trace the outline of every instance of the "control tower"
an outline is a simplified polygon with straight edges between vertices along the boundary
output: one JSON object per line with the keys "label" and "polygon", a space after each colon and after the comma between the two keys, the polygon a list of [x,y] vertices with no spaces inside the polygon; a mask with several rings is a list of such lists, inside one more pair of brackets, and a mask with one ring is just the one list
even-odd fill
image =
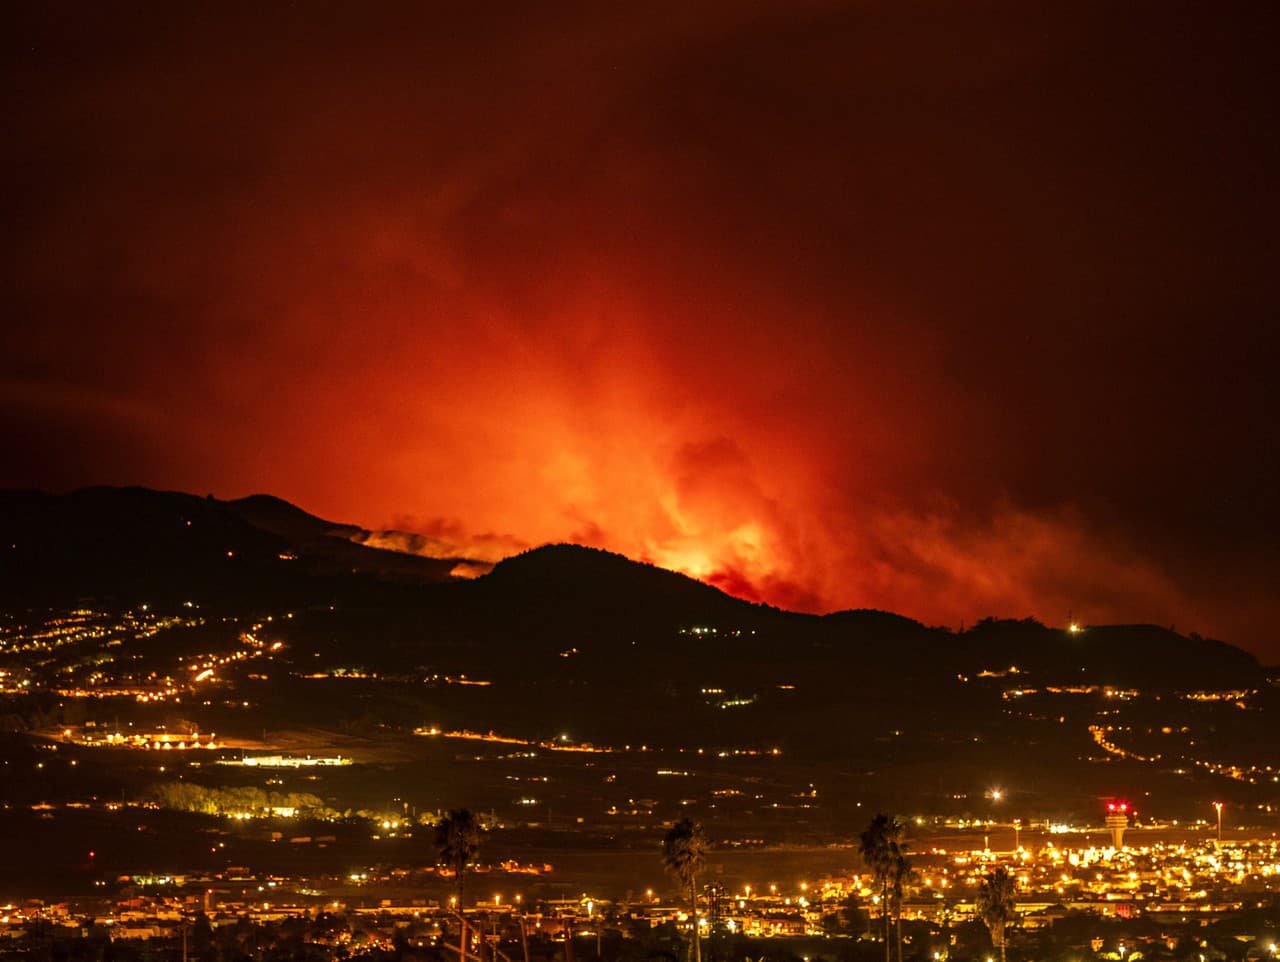
{"label": "control tower", "polygon": [[1105,820],[1105,825],[1111,835],[1112,847],[1118,850],[1123,849],[1124,845],[1123,840],[1124,833],[1129,824],[1129,805],[1125,802],[1110,802],[1107,806],[1107,812]]}

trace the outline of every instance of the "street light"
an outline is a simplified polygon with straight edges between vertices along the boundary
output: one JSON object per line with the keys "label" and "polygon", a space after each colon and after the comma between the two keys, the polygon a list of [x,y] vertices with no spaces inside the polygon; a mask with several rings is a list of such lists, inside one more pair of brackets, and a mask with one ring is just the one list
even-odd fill
{"label": "street light", "polygon": [[1220,844],[1222,840],[1222,815],[1223,803],[1219,801],[1215,801],[1212,806],[1215,808],[1217,819],[1217,840]]}

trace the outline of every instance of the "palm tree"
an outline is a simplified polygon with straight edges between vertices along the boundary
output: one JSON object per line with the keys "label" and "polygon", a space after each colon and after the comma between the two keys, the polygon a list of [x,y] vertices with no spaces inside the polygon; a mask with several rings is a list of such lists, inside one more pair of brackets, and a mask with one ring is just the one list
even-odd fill
{"label": "palm tree", "polygon": [[872,872],[876,885],[880,888],[881,925],[885,951],[885,962],[890,962],[890,925],[891,903],[897,906],[898,932],[898,958],[901,962],[900,915],[902,890],[910,869],[905,855],[906,845],[901,841],[906,825],[901,818],[880,813],[873,817],[867,829],[860,835],[860,853],[866,865]]}
{"label": "palm tree", "polygon": [[479,851],[480,827],[472,812],[466,808],[450,811],[435,824],[435,838],[441,864],[454,872],[456,883],[458,910],[462,910],[466,870]]}
{"label": "palm tree", "polygon": [[977,913],[988,929],[994,946],[999,949],[1001,962],[1005,962],[1005,930],[1007,925],[1016,919],[1016,907],[1015,896],[1017,884],[1016,877],[1005,867],[1001,866],[985,876],[980,885],[976,901]]}
{"label": "palm tree", "polygon": [[889,843],[889,890],[891,899],[895,928],[896,958],[897,962],[902,962],[902,941],[901,920],[902,906],[906,883],[910,876],[911,870],[906,854],[908,847],[906,843],[894,840]]}
{"label": "palm tree", "polygon": [[704,864],[708,846],[701,824],[686,818],[670,826],[663,840],[663,866],[688,890],[690,902],[693,933],[692,950],[693,962],[701,962],[700,935],[698,921],[697,876]]}

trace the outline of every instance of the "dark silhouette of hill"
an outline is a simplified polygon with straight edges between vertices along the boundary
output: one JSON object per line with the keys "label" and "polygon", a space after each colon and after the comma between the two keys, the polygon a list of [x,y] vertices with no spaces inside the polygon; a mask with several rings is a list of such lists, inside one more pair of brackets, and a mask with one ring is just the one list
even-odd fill
{"label": "dark silhouette of hill", "polygon": [[353,572],[416,584],[436,583],[448,580],[450,571],[458,564],[470,560],[462,557],[431,558],[417,554],[388,550],[363,543],[371,532],[355,525],[336,523],[316,517],[281,499],[268,495],[257,494],[224,503],[228,508],[255,528],[284,538],[313,570],[322,570],[330,573]]}
{"label": "dark silhouette of hill", "polygon": [[999,671],[1013,666],[1039,676],[1051,676],[1063,682],[1121,684],[1140,688],[1151,684],[1188,689],[1261,683],[1265,673],[1252,655],[1231,645],[1195,635],[1183,636],[1170,629],[1151,625],[1086,626],[1078,632],[1047,627],[1032,619],[1016,620],[984,619],[956,638],[960,647],[984,661],[983,668]]}
{"label": "dark silhouette of hill", "polygon": [[938,657],[954,646],[954,634],[945,629],[932,628],[906,616],[874,609],[856,609],[831,613],[822,617],[816,631],[827,645],[873,647],[879,651],[881,658],[894,662],[903,662],[905,667],[920,656]]}
{"label": "dark silhouette of hill", "polygon": [[606,678],[624,651],[638,670],[710,672],[749,679],[756,670],[780,677],[796,666],[807,666],[819,687],[859,686],[864,692],[933,684],[959,675],[1017,667],[1040,681],[1195,689],[1212,685],[1265,685],[1265,674],[1252,656],[1228,644],[1149,625],[1094,626],[1076,634],[1030,621],[985,619],[963,633],[928,627],[901,615],[871,609],[809,616],[745,602],[692,578],[604,551],[564,543],[539,547],[507,559],[475,582],[456,582],[448,574],[458,559],[429,558],[356,544],[364,529],[320,519],[281,499],[260,494],[233,501],[143,489],[99,487],[58,495],[29,491],[0,491],[0,601],[11,606],[66,604],[87,596],[123,604],[191,600],[231,606],[327,605],[334,601],[362,610],[405,644],[386,642],[387,653],[415,659],[431,644],[483,646],[516,661],[590,641],[584,664]]}
{"label": "dark silhouette of hill", "polygon": [[749,603],[689,577],[605,551],[575,545],[555,544],[532,549],[499,563],[489,575],[446,592],[423,595],[415,602],[417,619],[517,664],[563,648],[582,648],[580,665],[594,666],[594,680],[605,685],[624,655],[629,671],[705,678],[710,685],[731,677],[747,685],[755,676],[780,677],[804,673],[814,689],[835,697],[855,689],[861,701],[900,700],[905,689],[920,698],[959,676],[1014,668],[1043,684],[1069,685],[1092,684],[1191,691],[1214,686],[1257,686],[1265,683],[1265,673],[1251,655],[1233,646],[1148,625],[1089,627],[1077,633],[1031,621],[985,619],[964,633],[933,627],[894,613],[865,609],[814,616]]}
{"label": "dark silhouette of hill", "polygon": [[781,617],[784,613],[735,598],[693,578],[603,550],[568,544],[552,544],[528,550],[498,563],[490,574],[477,582],[477,588],[489,598],[517,612],[522,619],[576,621],[584,628],[624,623],[628,632],[639,626],[675,629],[725,623],[740,628]]}
{"label": "dark silhouette of hill", "polygon": [[425,584],[444,582],[457,559],[421,558],[354,544],[345,536],[360,529],[324,521],[278,499],[259,496],[228,502],[181,493],[135,488],[94,487],[56,496],[36,491],[0,491],[0,544],[5,545],[0,565],[0,599],[25,605],[63,603],[86,597],[114,600],[126,604],[194,599],[232,604],[318,599],[340,589],[365,590],[379,582]]}
{"label": "dark silhouette of hill", "polygon": [[321,519],[278,497],[262,494],[256,494],[223,503],[231,510],[256,528],[276,534],[294,543],[313,542],[329,537],[350,537],[362,531],[357,526],[338,524]]}

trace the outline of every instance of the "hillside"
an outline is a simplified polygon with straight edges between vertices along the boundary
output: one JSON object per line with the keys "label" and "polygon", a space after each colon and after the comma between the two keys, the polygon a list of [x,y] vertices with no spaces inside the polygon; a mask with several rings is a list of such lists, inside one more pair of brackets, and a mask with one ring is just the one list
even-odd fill
{"label": "hillside", "polygon": [[[543,546],[505,560],[474,581],[450,578],[452,560],[381,550],[357,543],[364,529],[329,522],[267,495],[228,502],[171,492],[98,488],[57,496],[28,492],[0,492],[0,544],[6,545],[0,590],[0,669],[31,684],[0,706],[10,728],[38,727],[70,709],[51,693],[181,676],[211,649],[264,660],[254,670],[226,668],[216,683],[225,708],[206,698],[195,721],[222,732],[245,724],[233,708],[253,705],[252,726],[374,732],[403,738],[424,724],[545,741],[562,735],[606,745],[709,746],[729,758],[784,753],[792,780],[822,779],[838,799],[869,797],[889,784],[937,808],[957,804],[945,786],[964,782],[968,800],[986,779],[1019,779],[1046,797],[1087,799],[1116,790],[1224,792],[1211,773],[1258,762],[1280,765],[1277,690],[1251,655],[1227,644],[1148,625],[1087,626],[1074,632],[1028,620],[985,619],[962,632],[928,626],[899,614],[868,609],[811,616],[748,603],[691,578],[599,550],[564,544]],[[240,626],[271,621],[279,649],[244,651]],[[119,698],[104,697],[100,715],[140,711]],[[180,616],[153,638],[145,624],[167,611]],[[86,627],[67,634],[65,611],[71,607]]]}
{"label": "hillside", "polygon": [[319,519],[279,499],[259,495],[235,501],[139,488],[95,488],[55,495],[32,491],[0,491],[0,544],[6,546],[0,564],[0,599],[9,604],[65,604],[86,597],[123,604],[176,602],[191,599],[235,606],[287,599],[300,603],[365,591],[377,583],[423,585],[449,581],[451,569],[463,559],[435,559],[365,547],[349,540],[362,529]]}
{"label": "hillside", "polygon": [[[680,639],[676,654],[693,638],[705,661],[749,661],[775,657],[782,647],[793,660],[849,659],[873,672],[891,670],[909,679],[1015,667],[1058,683],[1149,684],[1178,688],[1260,683],[1264,673],[1252,656],[1230,645],[1149,625],[1095,626],[1077,635],[1030,621],[985,619],[961,634],[930,628],[901,615],[876,611],[844,611],[821,617],[791,613],[739,600],[694,579],[605,551],[564,544],[542,546],[501,561],[488,575],[466,584],[449,575],[461,558],[430,558],[356,543],[370,533],[356,526],[326,521],[274,496],[256,495],[232,501],[138,488],[89,488],[61,496],[28,491],[0,491],[0,543],[5,545],[0,573],[0,602],[12,606],[71,604],[86,597],[112,604],[200,602],[235,609],[265,605],[345,605],[378,612],[388,625],[407,620],[428,634],[481,645],[503,645],[519,632],[522,648],[557,645],[567,637],[603,643],[606,651],[629,642]],[[719,634],[678,634],[697,627],[716,628]],[[648,652],[667,652],[665,644],[648,644]]]}

